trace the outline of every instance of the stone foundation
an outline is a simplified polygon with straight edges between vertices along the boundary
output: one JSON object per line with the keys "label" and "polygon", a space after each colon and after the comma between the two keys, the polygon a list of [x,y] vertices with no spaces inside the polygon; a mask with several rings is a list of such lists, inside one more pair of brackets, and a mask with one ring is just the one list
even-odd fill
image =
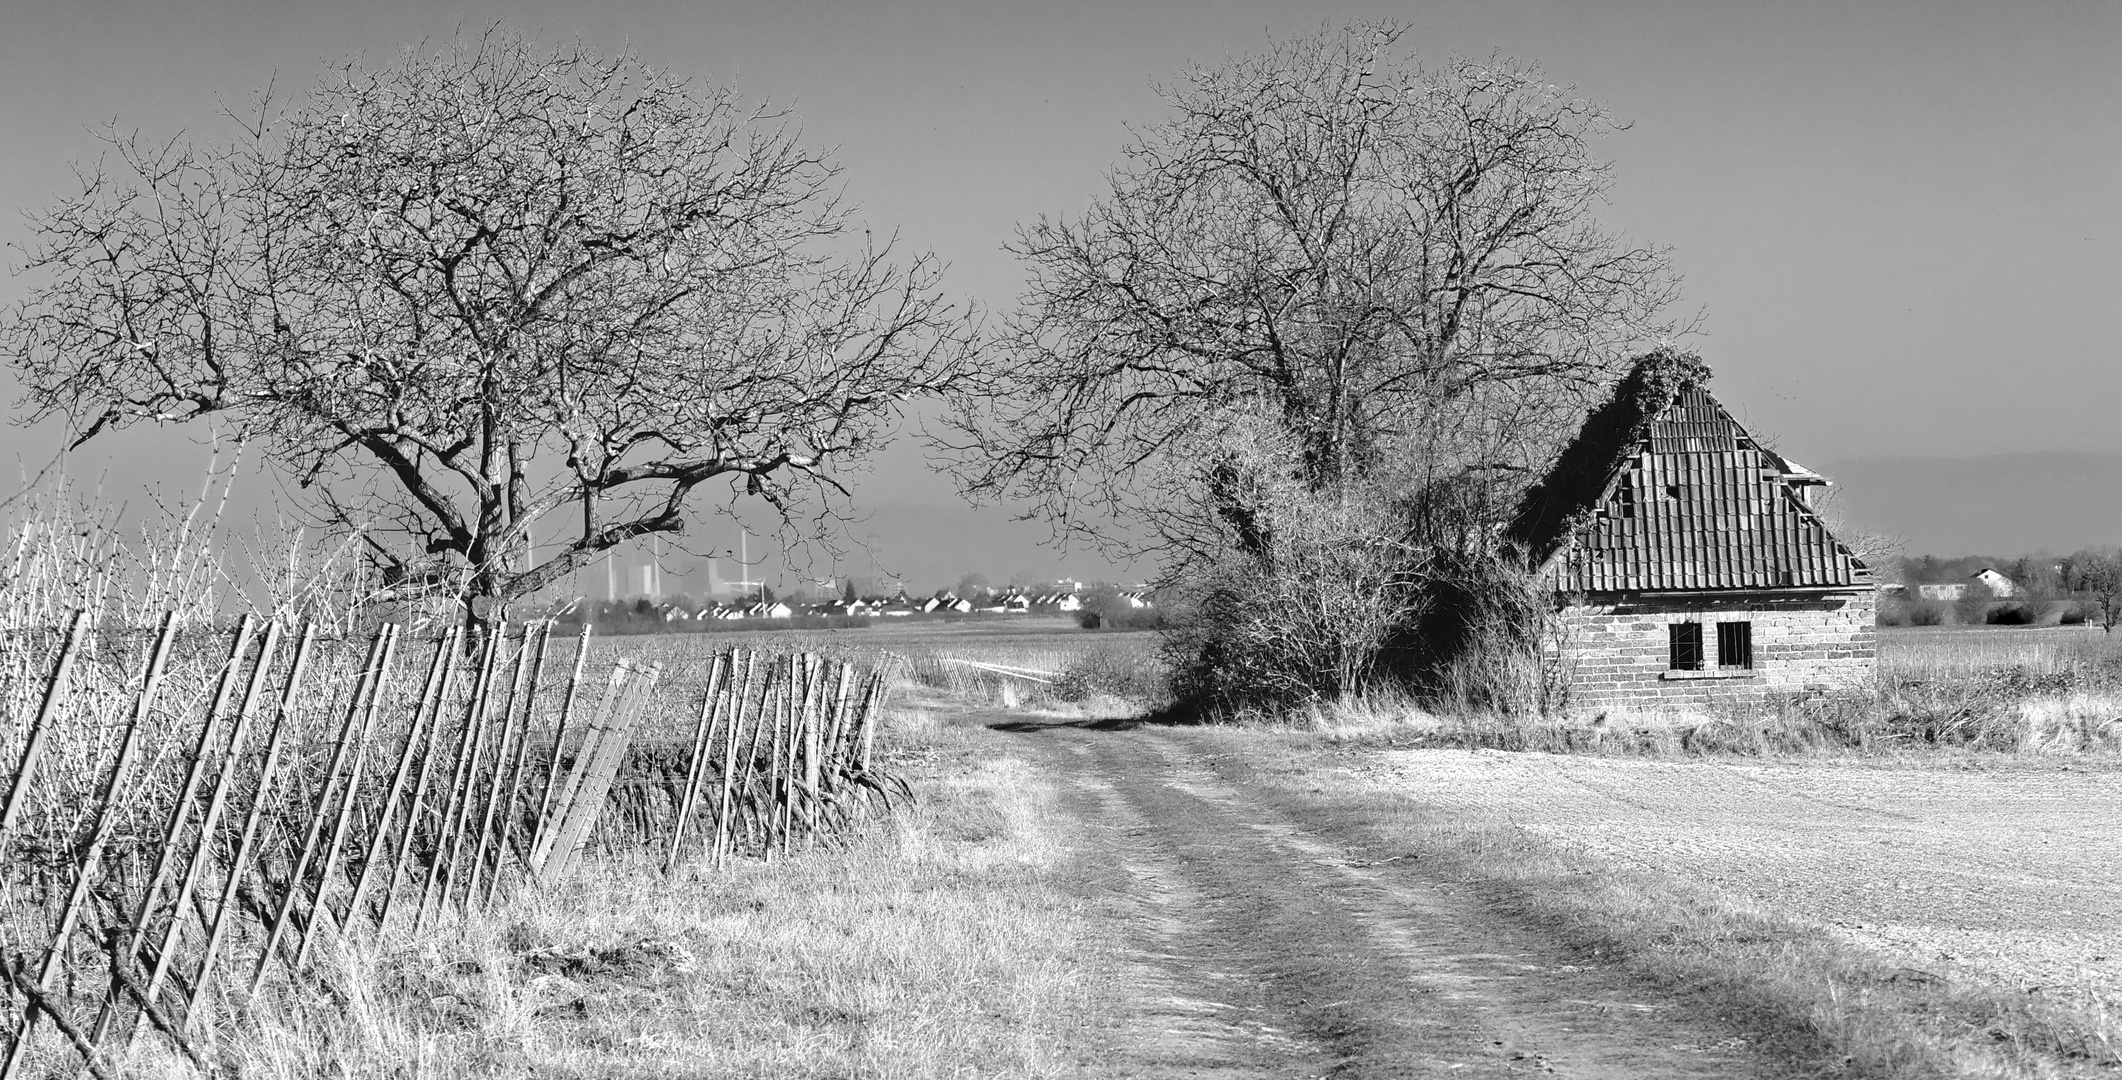
{"label": "stone foundation", "polygon": [[[1770,696],[1871,686],[1876,674],[1876,592],[1868,589],[1814,596],[1756,594],[1725,597],[1593,597],[1561,609],[1547,651],[1569,688],[1570,712],[1696,708],[1752,704]],[[1703,672],[1674,672],[1669,667],[1669,623],[1701,622],[1708,654]],[[1716,622],[1750,621],[1754,666],[1742,672],[1716,668]]]}

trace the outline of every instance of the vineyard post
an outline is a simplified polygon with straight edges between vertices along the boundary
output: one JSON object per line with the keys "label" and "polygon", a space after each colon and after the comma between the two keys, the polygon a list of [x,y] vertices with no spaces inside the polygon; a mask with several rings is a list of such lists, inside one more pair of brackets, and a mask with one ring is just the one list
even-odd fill
{"label": "vineyard post", "polygon": [[807,685],[802,712],[804,767],[804,819],[807,845],[815,844],[820,823],[821,749],[826,666],[823,658],[815,654],[806,654],[803,659],[807,670]]}
{"label": "vineyard post", "polygon": [[665,866],[666,874],[672,872],[677,864],[686,827],[693,814],[720,716],[725,664],[733,664],[734,656],[718,653],[711,658],[708,686],[702,702],[699,722],[692,744],[688,772],[673,829]]}
{"label": "vineyard post", "polygon": [[533,625],[526,623],[522,633],[515,666],[507,694],[503,697],[494,765],[478,829],[478,842],[474,851],[464,903],[470,908],[479,892],[487,853],[490,849],[497,805],[505,788],[505,773],[510,754],[516,701],[527,679],[527,668],[532,649]]}
{"label": "vineyard post", "polygon": [[832,709],[832,720],[829,745],[826,753],[827,761],[834,766],[829,778],[836,790],[846,770],[840,765],[847,751],[851,728],[849,722],[850,692],[856,677],[853,662],[843,661],[839,666],[835,698]]}
{"label": "vineyard post", "polygon": [[[553,621],[547,620],[539,624],[538,642],[528,675],[528,683],[523,696],[523,706],[516,753],[511,763],[493,869],[481,907],[490,907],[507,857],[514,848],[512,842],[518,817],[517,806],[523,793],[522,784],[534,720],[537,693],[540,687]],[[527,864],[526,853],[517,849],[517,856]]]}
{"label": "vineyard post", "polygon": [[528,846],[535,865],[536,855],[547,830],[546,824],[567,728],[576,702],[584,671],[593,624],[585,621],[578,642],[577,652],[556,724],[538,805],[532,824],[532,835]]}
{"label": "vineyard post", "polygon": [[384,628],[385,643],[377,674],[371,687],[357,738],[357,743],[331,836],[320,871],[318,888],[311,898],[309,918],[297,932],[295,966],[297,971],[306,965],[310,949],[318,934],[318,922],[330,914],[327,899],[361,782],[367,746],[374,728],[374,721],[388,688],[399,640],[397,624],[386,624]]}
{"label": "vineyard post", "polygon": [[[423,807],[438,750],[441,744],[445,719],[458,674],[460,629],[453,626],[446,630],[439,644],[437,662],[443,666],[442,679],[429,719],[427,738],[418,774],[409,793],[406,821],[391,862],[391,868],[377,920],[379,933],[386,925],[399,893],[399,886],[417,834],[423,823]],[[439,818],[435,828],[439,848]]]}
{"label": "vineyard post", "polygon": [[734,678],[737,654],[733,651],[731,661],[733,675],[732,698],[732,715],[723,762],[720,797],[717,811],[712,863],[717,870],[721,868],[732,833],[733,794],[738,748],[744,732],[744,722],[750,687],[755,672],[757,655],[756,650],[746,656],[744,672],[741,680]]}
{"label": "vineyard post", "polygon": [[[36,979],[36,994],[29,997],[4,1061],[0,1066],[0,1080],[14,1077],[27,1049],[41,1003],[38,995],[49,993],[67,955],[68,946],[95,880],[105,847],[131,793],[126,783],[139,751],[141,729],[158,693],[174,631],[176,612],[170,609],[163,617],[120,747],[118,758],[103,789],[95,822],[61,918],[52,935]],[[92,1061],[94,1057],[92,1046],[87,1051]]]}
{"label": "vineyard post", "polygon": [[[127,929],[121,963],[129,963],[137,957],[154,911],[154,900],[167,883],[191,809],[203,780],[218,722],[231,696],[244,652],[248,646],[255,627],[254,617],[246,613],[241,619],[227,660],[222,668],[187,769],[186,778],[170,814],[149,881]],[[118,1005],[118,996],[114,989],[107,991],[91,1029],[90,1041],[100,1046]],[[202,834],[202,846],[209,838]]]}
{"label": "vineyard post", "polygon": [[[556,822],[565,816],[588,771],[590,763],[608,732],[621,691],[632,668],[631,659],[621,658],[615,664],[598,707],[585,731],[566,779],[552,807],[552,812]],[[555,853],[553,847],[554,837],[547,835],[542,846],[534,852],[533,862],[537,877],[545,878],[544,866]]]}
{"label": "vineyard post", "polygon": [[330,757],[298,856],[289,871],[285,890],[267,929],[267,935],[248,987],[248,994],[256,995],[284,935],[298,898],[310,863],[322,838],[323,829],[342,765],[354,739],[354,733],[374,684],[388,635],[387,631],[379,631],[373,640]]}
{"label": "vineyard post", "polygon": [[[439,710],[439,693],[449,661],[448,651],[453,645],[454,633],[447,633],[438,645],[423,683],[422,693],[414,709],[404,744],[392,774],[392,780],[377,823],[364,846],[363,866],[340,923],[344,926],[355,917],[376,870],[380,857],[386,853],[397,806],[404,796],[404,790],[431,710]],[[407,812],[409,832],[416,820],[416,807]]]}
{"label": "vineyard post", "polygon": [[227,919],[256,841],[257,833],[272,793],[272,786],[287,732],[288,722],[315,641],[315,623],[311,621],[304,624],[281,697],[276,706],[273,727],[254,796],[211,923],[199,970],[190,987],[185,1018],[188,1027],[196,1021],[196,1004],[206,992],[216,955],[228,926]]}
{"label": "vineyard post", "polygon": [[87,628],[87,610],[81,609],[75,611],[53,669],[47,680],[38,712],[33,720],[4,804],[0,804],[0,857],[4,857],[6,841],[19,816],[23,802],[35,773],[54,713],[64,698],[69,675]]}
{"label": "vineyard post", "polygon": [[[453,872],[455,858],[450,846],[460,836],[462,815],[461,802],[469,787],[471,762],[477,751],[476,741],[480,736],[484,700],[499,642],[499,634],[490,628],[481,646],[475,671],[473,690],[467,702],[453,769],[440,811],[435,849],[431,856],[414,919],[415,931],[425,925],[428,899],[435,891],[438,880],[447,871]],[[448,886],[445,882],[437,910],[438,917],[447,904]]]}
{"label": "vineyard post", "polygon": [[[200,838],[172,904],[171,917],[156,954],[156,961],[143,994],[147,1000],[155,1000],[173,964],[187,908],[195,903],[198,884],[212,853],[212,838],[228,801],[239,764],[239,753],[250,730],[254,705],[267,680],[283,631],[278,621],[270,622],[236,713],[228,743],[200,828]],[[126,1039],[128,1046],[138,1035],[143,1023],[137,1018]]]}

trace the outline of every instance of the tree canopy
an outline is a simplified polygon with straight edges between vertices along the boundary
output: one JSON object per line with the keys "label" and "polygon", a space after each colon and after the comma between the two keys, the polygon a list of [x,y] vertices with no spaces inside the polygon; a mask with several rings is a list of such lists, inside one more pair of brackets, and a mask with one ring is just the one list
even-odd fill
{"label": "tree canopy", "polygon": [[901,259],[858,227],[830,160],[806,147],[786,114],[649,68],[630,54],[604,58],[580,47],[546,50],[499,32],[375,68],[348,61],[288,107],[267,100],[220,146],[112,135],[106,161],[83,173],[81,190],[34,215],[33,291],[0,331],[0,346],[26,386],[30,417],[66,416],[82,440],[127,424],[215,419],[264,446],[334,524],[361,529],[399,578],[503,602],[543,587],[623,541],[683,530],[688,506],[709,493],[766,500],[786,515],[836,496],[833,468],[874,448],[911,399],[969,389],[969,314],[942,297],[932,257]]}
{"label": "tree canopy", "polygon": [[1137,131],[1103,193],[1085,213],[1023,226],[1014,244],[1030,282],[992,362],[1003,396],[963,400],[945,443],[970,494],[1030,499],[1063,530],[1181,561],[1229,544],[1258,549],[1256,501],[1286,483],[1316,493],[1535,466],[1640,347],[1680,330],[1664,313],[1677,291],[1663,250],[1627,243],[1594,220],[1612,175],[1590,143],[1619,126],[1604,110],[1511,61],[1457,59],[1426,68],[1401,51],[1399,27],[1376,25],[1275,42],[1268,51],[1193,70],[1162,93],[1166,117]]}

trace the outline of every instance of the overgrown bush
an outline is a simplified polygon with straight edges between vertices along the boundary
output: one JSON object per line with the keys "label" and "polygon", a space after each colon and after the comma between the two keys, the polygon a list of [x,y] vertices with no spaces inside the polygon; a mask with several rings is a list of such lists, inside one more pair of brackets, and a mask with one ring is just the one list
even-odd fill
{"label": "overgrown bush", "polygon": [[1314,493],[1255,477],[1252,482],[1262,489],[1246,501],[1247,527],[1256,540],[1185,570],[1169,590],[1172,623],[1163,645],[1178,697],[1213,710],[1288,707],[1360,694],[1376,673],[1376,661],[1390,639],[1417,620],[1427,596],[1421,585],[1421,562],[1394,507],[1359,492]]}
{"label": "overgrown bush", "polygon": [[1218,465],[1222,517],[1230,531],[1219,554],[1189,563],[1166,590],[1164,652],[1177,699],[1211,715],[1298,710],[1379,691],[1408,693],[1440,706],[1518,713],[1550,704],[1538,640],[1553,598],[1499,541],[1489,523],[1499,520],[1498,495],[1488,484],[1463,477],[1403,488],[1370,476],[1361,482],[1314,488],[1297,481],[1290,448],[1239,430],[1227,445],[1239,448]]}

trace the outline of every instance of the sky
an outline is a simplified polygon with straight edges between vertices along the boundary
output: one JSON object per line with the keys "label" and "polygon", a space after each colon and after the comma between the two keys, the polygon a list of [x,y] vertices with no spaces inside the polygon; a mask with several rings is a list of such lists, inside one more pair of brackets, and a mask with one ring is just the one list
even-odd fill
{"label": "sky", "polygon": [[[867,221],[949,261],[948,287],[998,310],[1013,303],[1021,274],[1003,247],[1019,222],[1084,210],[1128,137],[1123,124],[1159,118],[1152,84],[1286,35],[1373,17],[1402,21],[1421,56],[1502,54],[1531,62],[1633,124],[1596,147],[1617,170],[1602,221],[1637,241],[1670,246],[1719,398],[1755,432],[1807,464],[2109,451],[2122,392],[2122,98],[2112,72],[2122,48],[2122,3],[1655,3],[1651,2],[1275,3],[1266,2],[960,3],[319,3],[277,2],[0,2],[0,244],[23,242],[16,210],[44,205],[71,181],[71,162],[94,158],[100,124],[218,139],[230,130],[219,114],[267,84],[305,88],[329,62],[356,54],[387,62],[402,46],[500,23],[540,39],[634,48],[650,63],[794,106],[812,143],[833,147]],[[877,514],[853,533],[877,548],[845,567],[941,586],[963,574],[1125,577],[1148,569],[1034,547],[1045,529],[1011,521],[1007,507],[968,511],[910,444],[889,451],[857,493]],[[196,483],[199,455],[191,432],[143,432],[86,449],[68,467],[112,485]],[[56,449],[56,429],[0,430],[0,452],[38,466]],[[1951,515],[1903,538],[1915,548],[1951,548]],[[2010,537],[2062,547],[2082,542],[2031,522]],[[23,283],[0,279],[0,304],[20,299]],[[1852,517],[1886,514],[1860,498]]]}

